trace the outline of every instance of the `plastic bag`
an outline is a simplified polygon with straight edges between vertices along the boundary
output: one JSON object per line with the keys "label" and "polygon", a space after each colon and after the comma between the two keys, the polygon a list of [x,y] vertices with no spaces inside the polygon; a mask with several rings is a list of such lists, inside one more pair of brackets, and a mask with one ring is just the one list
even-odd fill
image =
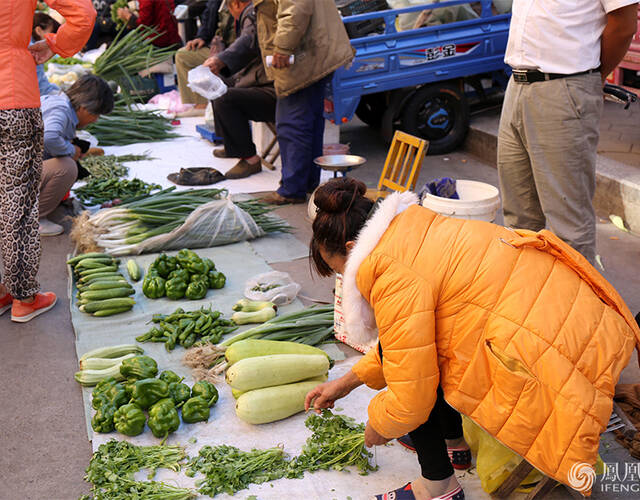
{"label": "plastic bag", "polygon": [[194,68],[188,72],[188,87],[194,92],[204,97],[209,100],[214,100],[225,94],[227,90],[226,84],[207,67],[201,65]]}
{"label": "plastic bag", "polygon": [[270,301],[278,305],[283,305],[288,304],[294,300],[302,286],[293,281],[288,273],[276,271],[261,274],[252,278],[246,282],[244,293],[245,297],[251,300],[262,301]]}
{"label": "plastic bag", "polygon": [[178,91],[173,90],[166,93],[154,95],[147,103],[156,105],[158,109],[164,110],[170,114],[174,114],[186,112],[195,106],[192,104],[183,104]]}
{"label": "plastic bag", "polygon": [[251,216],[232,202],[231,197],[225,199],[212,201],[197,208],[191,213],[183,224],[169,233],[156,236],[137,244],[124,246],[109,252],[115,255],[125,255],[146,253],[186,248],[194,249],[218,246],[258,238],[266,234],[255,222]]}

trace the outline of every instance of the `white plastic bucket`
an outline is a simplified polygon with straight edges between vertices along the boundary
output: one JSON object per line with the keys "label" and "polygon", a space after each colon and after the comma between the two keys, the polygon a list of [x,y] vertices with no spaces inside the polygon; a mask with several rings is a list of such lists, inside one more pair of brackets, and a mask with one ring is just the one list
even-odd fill
{"label": "white plastic bucket", "polygon": [[442,215],[471,220],[481,220],[491,222],[495,220],[496,214],[500,204],[499,190],[495,187],[489,184],[481,182],[468,180],[456,180],[456,189],[460,199],[451,199],[435,196],[431,194],[426,194],[422,201],[422,205]]}

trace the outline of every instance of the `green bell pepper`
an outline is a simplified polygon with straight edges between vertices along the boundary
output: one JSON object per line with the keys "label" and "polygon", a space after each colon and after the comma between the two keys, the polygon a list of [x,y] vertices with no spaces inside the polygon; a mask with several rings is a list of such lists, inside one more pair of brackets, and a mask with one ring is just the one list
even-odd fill
{"label": "green bell pepper", "polygon": [[153,266],[158,272],[159,276],[166,279],[173,270],[177,269],[178,261],[176,257],[171,257],[163,253],[159,257],[154,260]]}
{"label": "green bell pepper", "polygon": [[169,386],[165,381],[154,378],[148,378],[146,379],[138,380],[134,385],[131,396],[132,402],[141,408],[145,410],[161,399],[167,398],[169,395]]}
{"label": "green bell pepper", "polygon": [[219,395],[217,390],[214,385],[209,382],[205,380],[202,380],[193,385],[191,392],[192,398],[199,396],[204,398],[208,402],[208,406],[212,406],[218,401]]}
{"label": "green bell pepper", "polygon": [[214,289],[220,289],[224,287],[226,283],[226,277],[223,273],[213,270],[215,271],[209,271],[207,275],[209,288]]}
{"label": "green bell pepper", "polygon": [[190,278],[189,272],[183,269],[180,268],[173,271],[169,274],[168,279],[180,278],[186,283],[188,283]]}
{"label": "green bell pepper", "polygon": [[181,268],[187,270],[191,274],[200,274],[204,273],[205,269],[205,265],[201,258],[194,252],[185,249],[178,252],[177,257],[179,264]]}
{"label": "green bell pepper", "polygon": [[104,404],[109,402],[109,397],[105,394],[118,383],[113,377],[109,377],[100,381],[95,387],[92,392],[92,407],[96,410],[100,408]]}
{"label": "green bell pepper", "polygon": [[162,298],[165,294],[165,286],[166,280],[159,276],[155,276],[151,274],[147,274],[143,282],[142,290],[145,296],[152,299]]}
{"label": "green bell pepper", "polygon": [[144,413],[137,405],[131,403],[122,406],[116,410],[113,418],[115,429],[120,433],[129,436],[136,436],[142,433],[144,429],[146,421],[146,417]]}
{"label": "green bell pepper", "polygon": [[207,258],[203,258],[202,260],[205,265],[205,273],[202,274],[205,274],[209,272],[209,271],[216,270],[215,264],[214,263],[211,259]]}
{"label": "green bell pepper", "polygon": [[208,421],[210,414],[210,409],[207,400],[200,396],[193,397],[186,401],[182,409],[182,420],[186,423],[194,423],[202,421]]}
{"label": "green bell pepper", "polygon": [[135,379],[139,380],[148,378],[152,378],[156,376],[158,372],[157,364],[156,361],[148,356],[142,355],[126,359],[121,363],[120,370],[121,375],[128,379]]}
{"label": "green bell pepper", "polygon": [[92,428],[95,432],[102,433],[106,433],[110,432],[114,430],[114,416],[116,409],[114,405],[106,403],[98,409],[93,417],[91,422]]}
{"label": "green bell pepper", "polygon": [[170,384],[169,385],[169,394],[170,398],[174,401],[175,406],[178,408],[183,405],[185,401],[189,400],[191,397],[191,389],[184,383],[175,382]]}
{"label": "green bell pepper", "polygon": [[192,274],[190,277],[189,282],[192,283],[196,281],[204,281],[207,285],[208,287],[208,276],[205,274]]}
{"label": "green bell pepper", "polygon": [[[102,380],[96,387],[92,393],[92,407],[97,410],[98,409],[105,404],[112,404],[117,408],[123,405],[129,401],[129,397],[123,384],[119,383],[115,383],[108,382],[108,384],[100,385],[106,381]],[[106,380],[112,380],[115,382],[115,379],[111,378]]]}
{"label": "green bell pepper", "polygon": [[187,283],[181,278],[178,277],[167,280],[165,284],[165,292],[168,299],[174,300],[178,300],[183,298],[188,287]]}
{"label": "green bell pepper", "polygon": [[170,384],[175,383],[180,383],[183,379],[185,377],[181,377],[174,372],[170,370],[166,370],[162,372],[161,372],[158,378],[163,381],[170,385]]}
{"label": "green bell pepper", "polygon": [[207,295],[208,288],[205,281],[199,280],[189,284],[187,288],[185,293],[185,297],[191,300],[198,300],[203,298]]}
{"label": "green bell pepper", "polygon": [[158,438],[166,438],[168,434],[177,430],[180,424],[180,419],[174,404],[173,400],[169,398],[165,398],[155,403],[148,411],[149,416],[148,420],[148,424],[154,436]]}

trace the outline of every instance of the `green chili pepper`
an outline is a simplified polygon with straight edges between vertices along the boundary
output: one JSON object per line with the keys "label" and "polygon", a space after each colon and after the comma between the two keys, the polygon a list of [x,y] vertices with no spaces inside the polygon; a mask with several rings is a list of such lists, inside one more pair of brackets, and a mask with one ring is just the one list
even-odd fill
{"label": "green chili pepper", "polygon": [[151,378],[155,377],[158,372],[157,364],[155,360],[145,355],[125,359],[120,366],[120,371],[121,375],[128,379],[134,378],[139,380],[142,379]]}
{"label": "green chili pepper", "polygon": [[186,401],[182,409],[182,420],[187,423],[192,423],[209,420],[210,410],[207,400],[200,396],[193,397]]}
{"label": "green chili pepper", "polygon": [[167,398],[169,394],[169,388],[167,383],[162,380],[154,378],[149,378],[145,379],[139,380],[134,384],[132,394],[131,393],[132,402],[141,408],[145,410],[161,399]]}
{"label": "green chili pepper", "polygon": [[173,400],[169,398],[158,400],[148,411],[149,416],[148,420],[148,424],[154,436],[158,438],[166,438],[168,434],[177,430],[180,424],[180,419],[174,404]]}
{"label": "green chili pepper", "polygon": [[218,392],[214,385],[209,382],[205,380],[202,380],[193,385],[191,392],[192,397],[202,396],[208,403],[208,406],[213,406],[217,401],[219,397]]}
{"label": "green chili pepper", "polygon": [[115,429],[120,433],[129,436],[135,436],[141,434],[145,428],[146,418],[144,412],[136,405],[132,403],[120,407],[116,411],[113,418]]}
{"label": "green chili pepper", "polygon": [[175,405],[178,408],[184,404],[184,402],[191,398],[191,390],[185,383],[174,382],[169,385],[169,394]]}

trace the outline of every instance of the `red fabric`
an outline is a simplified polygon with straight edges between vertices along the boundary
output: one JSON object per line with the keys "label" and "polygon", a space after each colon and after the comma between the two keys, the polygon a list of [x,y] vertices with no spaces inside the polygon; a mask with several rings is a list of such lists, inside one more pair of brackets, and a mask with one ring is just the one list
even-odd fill
{"label": "red fabric", "polygon": [[173,15],[174,5],[174,0],[140,0],[137,24],[153,27],[159,32],[164,33],[153,41],[154,45],[161,47],[165,47],[182,43],[181,39],[178,33],[177,23]]}
{"label": "red fabric", "polygon": [[[34,12],[36,7],[36,0],[0,0],[0,77],[0,109],[40,108],[40,97],[37,80],[35,62],[27,48],[30,42]],[[65,17],[66,21],[55,34],[46,35],[46,40],[52,51],[65,57],[72,56],[84,46],[92,31],[96,14],[90,0],[45,0],[48,5]]]}

